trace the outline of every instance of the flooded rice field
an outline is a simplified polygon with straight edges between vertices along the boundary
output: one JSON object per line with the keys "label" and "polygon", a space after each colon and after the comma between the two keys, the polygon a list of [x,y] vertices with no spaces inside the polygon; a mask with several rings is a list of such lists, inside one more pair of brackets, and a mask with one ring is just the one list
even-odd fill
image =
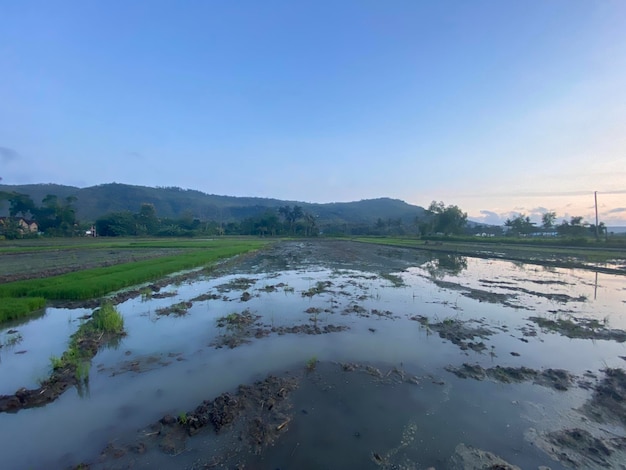
{"label": "flooded rice field", "polygon": [[100,347],[82,381],[45,406],[25,406],[23,396],[42,385],[51,372],[50,357],[62,355],[70,337],[91,314],[92,308],[48,308],[42,316],[0,328],[0,394],[7,406],[0,415],[3,468],[185,468],[358,469],[569,468],[626,468],[626,280],[624,276],[487,259],[476,259],[343,241],[284,242],[220,265],[212,272],[143,288],[116,306],[124,318],[126,336]]}

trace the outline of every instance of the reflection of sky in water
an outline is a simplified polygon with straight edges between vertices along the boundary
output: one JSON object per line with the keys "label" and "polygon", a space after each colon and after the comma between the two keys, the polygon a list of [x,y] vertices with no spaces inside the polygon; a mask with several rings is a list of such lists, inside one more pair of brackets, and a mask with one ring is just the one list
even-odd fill
{"label": "reflection of sky in water", "polygon": [[[73,455],[67,463],[96,456],[108,440],[133,433],[167,413],[177,414],[238,385],[302,365],[314,355],[321,361],[371,362],[400,365],[419,374],[432,374],[447,382],[451,408],[458,414],[467,401],[463,391],[478,400],[475,410],[463,417],[439,410],[446,420],[460,419],[459,423],[447,425],[455,430],[433,454],[445,453],[461,436],[459,428],[473,429],[466,419],[484,414],[479,395],[489,396],[494,384],[459,380],[442,369],[447,365],[468,362],[490,367],[497,365],[565,368],[575,373],[624,365],[618,357],[626,355],[626,345],[608,341],[573,340],[536,328],[538,336],[524,337],[521,328],[534,325],[526,319],[532,315],[550,318],[585,317],[607,319],[610,328],[626,328],[626,321],[621,314],[626,296],[624,277],[598,274],[588,271],[522,265],[505,261],[466,258],[413,267],[399,274],[407,285],[395,288],[390,281],[368,273],[346,270],[315,269],[283,272],[276,275],[249,275],[255,282],[248,290],[253,296],[248,302],[240,302],[241,290],[220,293],[228,298],[195,302],[184,317],[158,317],[157,309],[202,295],[242,275],[185,283],[165,289],[177,295],[163,299],[131,299],[118,306],[125,319],[128,334],[117,349],[102,349],[92,363],[88,398],[80,399],[72,389],[56,402],[43,408],[0,415],[0,433],[24,444],[7,449],[3,457],[10,467],[40,466],[43,456],[56,465],[63,454]],[[46,316],[15,327],[24,338],[16,348],[0,350],[0,393],[13,393],[19,386],[35,387],[37,379],[45,375],[51,355],[61,355],[84,310],[48,309]],[[288,335],[256,339],[235,349],[216,349],[210,344],[228,331],[215,325],[217,318],[246,309],[259,316],[265,328],[313,323],[350,326],[347,332],[312,336]],[[485,340],[487,352],[464,351],[408,318],[415,315],[427,316],[432,324],[447,318],[482,321],[496,333]],[[493,426],[502,426],[507,416],[519,427],[520,413],[531,415],[534,408],[523,401],[551,403],[547,410],[558,408],[560,394],[541,387],[524,384],[514,386],[520,405],[514,408],[500,384],[492,394],[503,417],[494,417]],[[523,308],[514,308],[467,298],[459,290],[440,288],[431,281],[431,277],[475,289],[518,296],[511,302]],[[156,356],[163,365],[141,374],[123,371],[119,365]],[[507,454],[507,447],[489,432],[472,431],[465,441],[490,442]],[[556,302],[531,292],[585,297],[585,301]],[[309,297],[301,295],[322,281],[331,281],[330,291]],[[568,392],[568,405],[583,402],[588,393],[575,390]],[[373,309],[394,314],[392,319],[372,314]],[[440,402],[439,392],[431,389],[429,401]],[[286,285],[268,293],[265,288],[282,283]],[[364,308],[367,316],[355,313],[354,305]],[[428,426],[441,427],[435,414]],[[311,306],[322,311],[317,314],[304,313]],[[32,438],[34,429],[46,439]],[[64,433],[58,433],[59,423],[63,423]]]}

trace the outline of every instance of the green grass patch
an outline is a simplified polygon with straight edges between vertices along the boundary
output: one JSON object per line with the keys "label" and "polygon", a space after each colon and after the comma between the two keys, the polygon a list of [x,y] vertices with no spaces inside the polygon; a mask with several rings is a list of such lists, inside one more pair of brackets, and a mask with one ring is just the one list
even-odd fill
{"label": "green grass patch", "polygon": [[46,299],[42,297],[22,297],[18,298],[4,298],[0,299],[0,322],[3,322],[20,318],[32,312],[45,307]]}
{"label": "green grass patch", "polygon": [[[68,243],[59,248],[74,248],[78,245],[87,249],[109,247],[136,249],[161,247],[182,250],[175,254],[103,267],[82,270],[60,275],[5,283],[0,286],[0,322],[18,318],[45,306],[45,300],[84,300],[101,297],[113,292],[139,284],[159,279],[169,274],[189,269],[207,266],[219,260],[260,248],[268,243],[264,241],[249,239],[191,240],[140,240],[135,239],[116,242],[96,243]],[[38,246],[18,246],[15,250],[32,249],[54,249],[55,245]]]}
{"label": "green grass patch", "polygon": [[181,254],[105,267],[86,270],[40,279],[36,279],[7,283],[0,286],[0,298],[34,296],[57,300],[82,300],[100,297],[114,291],[145,282],[154,280],[175,272],[207,265],[220,259],[229,257],[262,247],[262,242],[247,241],[216,244],[210,248],[198,250],[192,250]]}

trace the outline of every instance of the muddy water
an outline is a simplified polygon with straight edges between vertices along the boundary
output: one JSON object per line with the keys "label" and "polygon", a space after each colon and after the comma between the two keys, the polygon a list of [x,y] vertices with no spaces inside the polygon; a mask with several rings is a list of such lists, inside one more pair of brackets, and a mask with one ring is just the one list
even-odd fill
{"label": "muddy water", "polygon": [[[606,368],[625,367],[626,345],[618,332],[625,330],[626,279],[620,276],[491,260],[431,256],[407,250],[343,242],[289,242],[241,260],[206,277],[166,287],[150,298],[137,297],[119,305],[128,334],[117,347],[101,350],[92,362],[87,391],[70,390],[46,407],[0,414],[0,442],[20,442],[19,446],[2,446],[5,468],[65,468],[84,462],[98,468],[203,468],[217,463],[232,466],[245,464],[252,468],[458,468],[458,444],[480,448],[522,468],[574,466],[570,461],[557,462],[527,436],[581,427],[599,436],[605,430],[624,438],[623,423],[595,423],[578,410],[590,399]],[[168,453],[150,440],[148,427],[166,415],[184,416],[204,401],[263,379],[270,374],[295,377],[299,386],[290,395],[272,445],[250,446],[245,438],[245,417],[217,435],[207,428]],[[0,394],[14,393],[18,387],[32,388],[47,371],[50,355],[60,355],[86,309],[48,309],[45,316],[0,330]],[[461,378],[448,370],[463,364],[493,368],[565,369],[573,378],[565,390],[527,381]],[[185,312],[165,314],[170,306],[186,302]],[[100,456],[110,443],[121,450]],[[619,451],[612,451],[610,462],[619,461]],[[597,339],[598,330],[608,339]],[[314,357],[316,366],[307,370]]]}

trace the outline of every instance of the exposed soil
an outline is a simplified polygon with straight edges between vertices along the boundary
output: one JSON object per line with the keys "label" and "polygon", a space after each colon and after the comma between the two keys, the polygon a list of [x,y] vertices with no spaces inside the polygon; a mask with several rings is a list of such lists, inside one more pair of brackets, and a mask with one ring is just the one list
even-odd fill
{"label": "exposed soil", "polygon": [[215,287],[221,293],[229,292],[234,291],[244,291],[248,289],[256,283],[256,279],[244,278],[236,278],[227,283]]}
{"label": "exposed soil", "polygon": [[[537,297],[545,298],[549,300],[562,303],[575,302],[584,302],[588,299],[584,296],[573,297],[566,294],[534,291],[517,286],[514,283],[505,281],[492,281],[484,279],[480,279],[479,282],[483,285],[497,287],[504,290],[508,290],[516,292],[520,292]],[[532,280],[533,283],[544,285],[565,285],[567,284],[561,281],[539,280]],[[520,282],[528,282],[522,279]]]}
{"label": "exposed soil", "polygon": [[553,459],[570,468],[579,469],[625,468],[622,462],[626,461],[626,438],[610,436],[603,433],[597,437],[593,435],[587,430],[579,428],[566,429],[545,433],[540,433],[532,428],[525,434],[527,439],[545,452]]}
{"label": "exposed soil", "polygon": [[393,312],[386,310],[371,309],[369,310],[357,304],[352,304],[344,309],[342,313],[344,315],[356,314],[357,316],[367,318],[374,317],[394,319],[392,318],[399,318],[399,316],[393,314]]}
{"label": "exposed soil", "polygon": [[512,294],[505,294],[467,287],[455,282],[445,281],[437,279],[429,278],[433,283],[442,288],[461,291],[461,295],[483,302],[502,304],[503,305],[514,308],[523,308],[519,305],[511,302],[511,300],[516,299],[516,296]]}
{"label": "exposed soil", "polygon": [[[257,453],[275,442],[281,434],[287,431],[293,416],[290,394],[298,387],[301,376],[286,376],[282,377],[270,376],[251,385],[240,385],[235,393],[226,392],[211,400],[205,400],[193,410],[176,416],[165,415],[158,421],[140,432],[136,441],[127,444],[111,443],[102,452],[97,462],[88,465],[99,468],[133,468],[141,455],[156,449],[163,453],[176,456],[185,450],[187,440],[190,436],[211,431],[216,434],[229,434],[228,445],[213,454],[211,458],[196,468],[240,468],[244,453]],[[82,464],[78,468],[85,468],[88,464]]]}
{"label": "exposed soil", "polygon": [[431,379],[433,377],[420,377],[411,374],[400,368],[394,366],[385,372],[376,367],[367,364],[351,363],[339,363],[339,365],[344,372],[357,372],[364,373],[375,378],[377,383],[382,383],[387,385],[407,383],[410,384],[419,385],[421,381]]}
{"label": "exposed soil", "polygon": [[[554,459],[571,468],[623,468],[626,461],[626,437],[612,433],[607,430],[597,427],[591,430],[593,434],[589,430],[578,427],[542,433],[532,429],[526,433],[526,438],[543,450]],[[605,377],[599,382],[592,386],[593,392],[592,397],[578,410],[584,415],[596,422],[614,424],[626,426],[626,373],[621,369],[604,369]]]}
{"label": "exposed soil", "polygon": [[486,369],[478,365],[474,365],[465,363],[458,367],[448,366],[444,369],[464,379],[471,378],[477,380],[484,380],[488,378],[503,383],[516,383],[528,381],[560,391],[567,391],[574,383],[575,377],[565,370],[559,369],[547,369],[540,371],[525,367],[504,367],[498,366]]}
{"label": "exposed soil", "polygon": [[168,291],[170,292],[158,292],[151,295],[152,298],[157,299],[161,299],[173,297],[177,295],[177,292],[173,291]]}
{"label": "exposed soil", "polygon": [[317,325],[322,322],[316,319],[310,324],[305,324],[290,326],[286,326],[270,327],[262,324],[259,320],[261,316],[253,314],[248,310],[244,310],[243,312],[239,313],[234,312],[217,320],[217,326],[225,329],[224,333],[214,340],[210,345],[218,348],[227,347],[231,349],[250,342],[254,338],[259,339],[275,333],[279,335],[292,334],[298,334],[315,335],[339,332],[350,329],[346,326],[339,326],[330,324],[326,325]]}
{"label": "exposed soil", "polygon": [[608,368],[603,371],[605,375],[603,379],[593,387],[594,392],[590,400],[582,406],[581,411],[587,416],[593,420],[600,423],[616,423],[626,427],[626,373],[623,369],[617,368]]}
{"label": "exposed soil", "polygon": [[521,470],[520,467],[510,464],[493,453],[472,447],[461,443],[455,449],[455,454],[451,457],[448,468],[452,470]]}
{"label": "exposed soil", "polygon": [[544,330],[556,332],[569,338],[574,338],[600,340],[613,340],[621,343],[626,341],[626,331],[617,329],[609,329],[601,322],[595,319],[570,317],[573,319],[557,319],[553,320],[541,317],[532,316],[527,319],[535,323]]}
{"label": "exposed soil", "polygon": [[[431,324],[428,318],[417,314],[409,319],[416,321],[426,328],[438,332],[440,337],[449,341],[458,346],[462,350],[466,350],[470,349],[480,353],[488,348],[483,341],[476,341],[476,339],[486,339],[495,333],[495,332],[483,326],[481,321],[473,320],[463,321],[459,319],[446,319],[441,322]],[[474,324],[479,326],[470,326]]]}

